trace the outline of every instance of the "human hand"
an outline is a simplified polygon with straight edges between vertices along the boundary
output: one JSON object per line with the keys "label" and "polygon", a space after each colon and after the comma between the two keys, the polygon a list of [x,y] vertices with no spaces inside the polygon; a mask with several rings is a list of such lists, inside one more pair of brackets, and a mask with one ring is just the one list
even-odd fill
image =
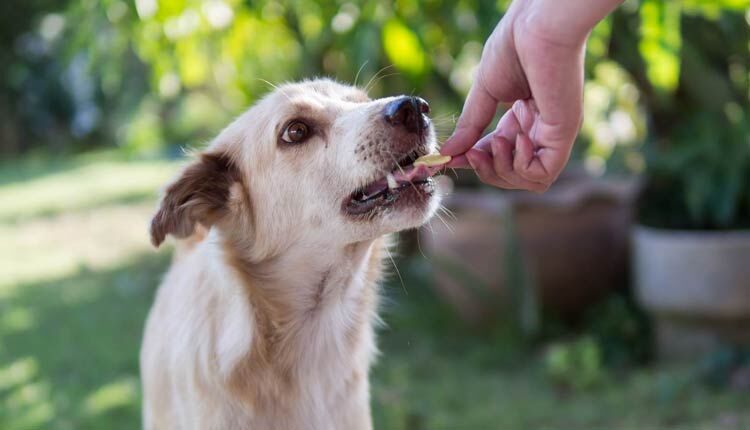
{"label": "human hand", "polygon": [[[617,0],[569,0],[565,2],[554,0],[515,0],[486,43],[476,75],[454,133],[442,147],[441,154],[454,156],[448,167],[472,167],[483,182],[502,188],[527,190],[543,192],[554,182],[568,161],[574,141],[582,121],[583,66],[586,37],[595,24],[621,2]],[[482,133],[495,116],[498,103],[515,102],[499,121],[496,129],[480,139]]]}

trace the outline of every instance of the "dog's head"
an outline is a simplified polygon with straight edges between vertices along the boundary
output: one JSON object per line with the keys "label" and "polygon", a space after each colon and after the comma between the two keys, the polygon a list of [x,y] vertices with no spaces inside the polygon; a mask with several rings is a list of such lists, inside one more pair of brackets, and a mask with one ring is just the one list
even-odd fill
{"label": "dog's head", "polygon": [[271,252],[296,243],[349,243],[372,239],[380,235],[421,225],[432,215],[438,204],[428,168],[411,166],[414,159],[435,150],[434,132],[428,116],[429,106],[421,98],[404,96],[372,100],[360,89],[324,79],[282,86],[267,96],[229,125],[199,157],[167,190],[151,227],[152,242],[158,246],[168,233],[180,238],[192,234],[196,225],[215,226],[226,235],[247,239]]}

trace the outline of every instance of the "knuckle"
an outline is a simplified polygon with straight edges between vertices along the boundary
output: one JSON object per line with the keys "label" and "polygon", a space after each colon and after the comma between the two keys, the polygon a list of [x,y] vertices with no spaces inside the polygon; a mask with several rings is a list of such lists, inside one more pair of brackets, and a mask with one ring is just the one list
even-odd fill
{"label": "knuckle", "polygon": [[522,168],[519,173],[524,179],[535,182],[547,183],[551,181],[551,176],[543,172],[536,172],[529,168]]}
{"label": "knuckle", "polygon": [[498,174],[497,176],[502,180],[506,182],[511,185],[518,186],[520,182],[518,177],[516,175],[512,174]]}

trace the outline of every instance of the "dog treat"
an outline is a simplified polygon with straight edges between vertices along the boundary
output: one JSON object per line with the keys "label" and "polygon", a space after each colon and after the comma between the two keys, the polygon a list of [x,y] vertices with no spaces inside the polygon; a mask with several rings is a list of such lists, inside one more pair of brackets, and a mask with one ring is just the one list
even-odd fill
{"label": "dog treat", "polygon": [[420,157],[413,162],[414,166],[418,166],[423,165],[429,167],[439,166],[448,163],[452,158],[451,156],[443,155],[436,153],[434,154],[428,154]]}

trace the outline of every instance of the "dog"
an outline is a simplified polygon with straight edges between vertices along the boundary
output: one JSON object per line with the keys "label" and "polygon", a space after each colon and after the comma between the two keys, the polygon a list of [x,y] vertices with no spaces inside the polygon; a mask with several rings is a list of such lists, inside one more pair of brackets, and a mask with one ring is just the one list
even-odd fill
{"label": "dog", "polygon": [[209,429],[290,430],[371,429],[368,371],[376,352],[374,328],[377,321],[378,286],[392,233],[422,225],[435,213],[441,199],[431,178],[436,169],[412,165],[417,157],[436,151],[435,134],[428,115],[430,106],[421,98],[402,96],[372,100],[360,89],[324,79],[282,85],[228,125],[167,188],[149,228],[153,244],[158,247],[169,234],[179,239],[174,260],[161,285],[147,319],[140,358],[143,387],[143,425],[146,430]]}

